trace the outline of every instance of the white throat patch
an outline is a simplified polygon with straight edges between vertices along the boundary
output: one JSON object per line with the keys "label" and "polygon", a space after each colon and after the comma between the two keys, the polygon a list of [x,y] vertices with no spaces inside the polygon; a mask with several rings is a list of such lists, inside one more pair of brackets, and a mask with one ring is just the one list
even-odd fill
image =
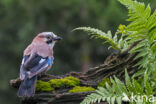
{"label": "white throat patch", "polygon": [[55,41],[54,41],[50,44],[48,45],[52,48],[53,48],[55,44]]}

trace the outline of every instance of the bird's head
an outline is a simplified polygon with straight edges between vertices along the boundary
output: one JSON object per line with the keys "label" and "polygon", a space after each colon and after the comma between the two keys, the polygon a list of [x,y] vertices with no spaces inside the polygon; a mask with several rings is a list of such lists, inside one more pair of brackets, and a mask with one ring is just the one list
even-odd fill
{"label": "bird's head", "polygon": [[34,41],[40,41],[44,42],[50,46],[52,48],[53,48],[56,42],[62,39],[62,38],[56,35],[52,32],[41,32],[43,33],[39,33],[35,38]]}

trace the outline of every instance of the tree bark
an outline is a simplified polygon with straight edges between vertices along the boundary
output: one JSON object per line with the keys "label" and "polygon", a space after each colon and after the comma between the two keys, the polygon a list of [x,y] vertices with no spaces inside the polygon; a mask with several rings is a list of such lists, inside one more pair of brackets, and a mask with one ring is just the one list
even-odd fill
{"label": "tree bark", "polygon": [[[47,75],[43,75],[37,78],[40,80],[47,81],[48,81],[52,79],[61,78],[63,78],[67,76],[72,76],[80,79],[80,85],[83,86],[90,86],[94,88],[97,88],[97,85],[101,82],[103,78],[109,78],[115,75],[116,76],[121,80],[124,81],[124,72],[126,68],[130,76],[134,74],[134,73],[138,71],[138,68],[133,66],[139,61],[139,59],[135,60],[134,61],[134,57],[138,54],[136,53],[131,54],[127,53],[139,42],[137,42],[133,44],[126,50],[117,54],[113,54],[108,57],[107,58],[102,65],[89,69],[88,71],[84,73],[80,72],[72,72],[65,75],[59,76]],[[89,94],[93,92],[87,92],[71,93],[67,93],[69,89],[70,88],[59,88],[61,89],[56,89],[55,94],[54,94],[50,92],[37,92],[34,97],[22,99],[22,104],[80,104],[80,102]],[[17,79],[11,80],[10,83],[12,87],[17,88],[19,87],[21,81],[18,77]]]}

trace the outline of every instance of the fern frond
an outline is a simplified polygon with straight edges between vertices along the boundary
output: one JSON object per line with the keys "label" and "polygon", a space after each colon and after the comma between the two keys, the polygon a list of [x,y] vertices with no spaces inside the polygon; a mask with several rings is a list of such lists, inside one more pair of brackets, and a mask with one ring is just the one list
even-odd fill
{"label": "fern frond", "polygon": [[121,50],[125,49],[125,46],[127,48],[126,44],[127,45],[123,40],[123,38],[120,38],[119,41],[116,33],[114,36],[113,38],[113,36],[111,32],[111,31],[106,32],[108,33],[103,32],[100,30],[94,28],[88,27],[80,27],[75,29],[72,31],[80,30],[84,31],[90,34],[88,35],[91,35],[91,38],[98,38],[103,39],[107,42],[104,43],[109,42],[107,43],[111,44],[111,48],[118,49],[116,50]]}
{"label": "fern frond", "polygon": [[156,11],[154,11],[152,15],[150,6],[149,4],[146,8],[144,3],[136,2],[138,1],[126,0],[119,0],[123,5],[127,6],[127,7],[129,11],[129,19],[126,21],[130,21],[130,23],[127,27],[126,30],[130,33],[128,37],[131,37],[131,42],[137,41],[137,39],[149,39],[149,40],[152,44],[153,42],[156,38]]}
{"label": "fern frond", "polygon": [[[108,91],[104,88],[100,87],[96,90],[96,93],[92,93],[92,94],[87,96],[81,103],[82,104],[92,104],[97,102],[98,103],[102,102],[100,101],[105,101],[109,103],[109,104],[112,103],[110,104],[115,104],[116,101],[121,102],[122,102],[122,100],[120,96],[113,96],[113,94],[108,92],[109,93],[105,93],[105,91]],[[120,104],[122,103],[117,103]]]}
{"label": "fern frond", "polygon": [[[89,95],[80,103],[83,104],[92,104],[97,102],[98,103],[103,102],[101,101],[105,101],[109,103],[110,104],[116,104],[114,103],[121,104],[122,102],[123,101],[129,102],[131,101],[131,97],[132,95],[135,96],[135,95],[137,96],[138,94],[143,95],[151,96],[155,94],[155,88],[153,88],[148,78],[148,77],[147,73],[144,74],[144,78],[143,80],[144,84],[143,86],[136,80],[132,78],[132,80],[129,76],[127,72],[127,70],[125,70],[125,84],[118,79],[119,78],[114,77],[114,79],[111,78],[110,81],[111,79],[112,86],[108,85],[107,84],[106,88],[99,87],[96,91],[96,92]],[[145,100],[147,99],[142,99],[145,101],[143,102],[149,103],[149,102]],[[133,101],[134,104],[139,102],[139,101],[137,102]],[[126,95],[126,99],[124,98]]]}
{"label": "fern frond", "polygon": [[151,10],[150,5],[147,5],[147,8],[144,3],[136,2],[138,1],[128,0],[118,0],[119,2],[127,7],[129,11],[129,15],[128,13],[129,18],[126,20],[130,22],[130,24],[126,27],[127,35],[126,39],[128,44],[130,44],[136,41],[141,40],[143,41],[138,44],[138,45],[131,50],[131,53],[136,52],[140,53],[136,56],[136,58],[134,59],[142,58],[136,65],[141,66],[138,68],[142,68],[148,70],[149,70],[149,73],[152,70],[156,70],[156,68],[153,67],[155,63],[154,63],[156,56],[155,52],[156,53],[154,48],[156,47],[154,44],[155,44],[156,36],[156,12],[155,10],[152,14]]}
{"label": "fern frond", "polygon": [[137,37],[137,39],[145,39],[149,39],[150,43],[153,43],[156,38],[156,11],[153,12],[153,15],[151,11],[150,5],[149,5],[146,7],[144,3],[136,2],[138,1],[128,0],[119,0],[119,2],[127,7],[129,11],[129,19],[126,20],[131,22],[130,23],[127,27],[126,30],[130,33],[128,37],[131,37],[131,39],[135,39],[131,42],[134,42],[135,40],[136,38],[133,37]]}

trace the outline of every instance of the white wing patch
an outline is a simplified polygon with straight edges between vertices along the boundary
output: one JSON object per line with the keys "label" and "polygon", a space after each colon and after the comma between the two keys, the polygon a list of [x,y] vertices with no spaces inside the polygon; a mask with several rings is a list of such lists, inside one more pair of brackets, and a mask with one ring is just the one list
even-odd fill
{"label": "white wing patch", "polygon": [[45,59],[41,59],[39,62],[40,64],[45,61]]}
{"label": "white wing patch", "polygon": [[21,65],[22,64],[24,64],[24,59],[23,57]]}

